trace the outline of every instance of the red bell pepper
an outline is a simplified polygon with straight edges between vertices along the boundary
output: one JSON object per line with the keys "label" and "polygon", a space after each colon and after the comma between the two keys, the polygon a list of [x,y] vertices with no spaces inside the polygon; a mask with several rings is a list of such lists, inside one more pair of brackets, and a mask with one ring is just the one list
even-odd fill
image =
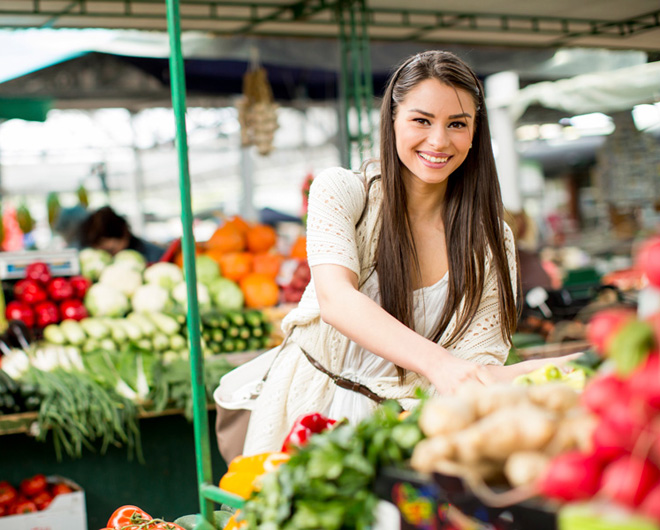
{"label": "red bell pepper", "polygon": [[58,323],[60,319],[59,311],[56,304],[51,301],[47,301],[39,303],[35,307],[36,319],[36,323],[38,327],[42,328],[50,324]]}
{"label": "red bell pepper", "polygon": [[17,320],[22,321],[29,329],[35,326],[35,314],[32,308],[27,304],[21,301],[15,301],[8,302],[5,312],[5,315],[8,320]]}
{"label": "red bell pepper", "polygon": [[69,281],[73,289],[74,293],[73,295],[74,297],[82,300],[92,283],[91,280],[83,276],[75,276],[71,277]]}
{"label": "red bell pepper", "polygon": [[336,420],[326,417],[318,413],[311,413],[300,417],[296,420],[285,440],[282,448],[282,452],[290,453],[301,447],[306,445],[310,437],[314,434],[320,433],[328,429],[337,423]]}
{"label": "red bell pepper", "polygon": [[78,299],[73,298],[71,299],[65,300],[59,305],[59,309],[60,313],[62,319],[71,319],[79,321],[88,316],[88,312],[82,301]]}
{"label": "red bell pepper", "polygon": [[34,262],[26,266],[25,273],[27,279],[33,280],[45,286],[49,282],[51,278],[51,274],[49,266],[43,262]]}
{"label": "red bell pepper", "polygon": [[51,300],[58,302],[71,298],[75,293],[68,279],[61,277],[55,277],[47,285],[47,291]]}
{"label": "red bell pepper", "polygon": [[14,294],[15,298],[28,304],[36,304],[47,300],[48,296],[46,291],[39,282],[31,279],[25,279],[17,282],[14,287]]}

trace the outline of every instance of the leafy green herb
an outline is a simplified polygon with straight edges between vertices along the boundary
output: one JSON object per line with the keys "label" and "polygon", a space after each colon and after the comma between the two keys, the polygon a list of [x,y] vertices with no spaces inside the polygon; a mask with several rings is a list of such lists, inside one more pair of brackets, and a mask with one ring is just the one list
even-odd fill
{"label": "leafy green herb", "polygon": [[410,458],[414,446],[423,436],[418,426],[419,407],[403,420],[398,417],[401,409],[397,402],[387,401],[369,417],[356,425],[343,423],[331,430],[312,436],[309,442],[276,471],[264,476],[261,489],[248,500],[241,512],[250,529],[265,528],[272,530],[310,530],[317,529],[332,530],[351,529],[366,530],[374,523],[374,509],[379,499],[372,490],[378,471],[382,466],[400,466]]}
{"label": "leafy green herb", "polygon": [[93,442],[100,440],[102,444],[101,450],[103,454],[110,445],[124,445],[128,448],[129,456],[137,455],[138,461],[143,462],[138,421],[138,410],[133,402],[94,380],[87,373],[78,371],[66,371],[60,368],[47,372],[31,367],[23,380],[37,386],[41,395],[41,403],[37,415],[38,440],[44,440],[49,432],[52,433],[57,459],[61,460],[63,452],[73,458],[81,457],[83,446],[94,451]]}

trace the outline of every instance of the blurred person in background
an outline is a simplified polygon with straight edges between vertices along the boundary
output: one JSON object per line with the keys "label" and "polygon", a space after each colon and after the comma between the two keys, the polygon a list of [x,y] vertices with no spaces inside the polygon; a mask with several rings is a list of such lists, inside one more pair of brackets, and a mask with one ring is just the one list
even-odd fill
{"label": "blurred person in background", "polygon": [[120,216],[109,206],[105,206],[90,214],[80,225],[79,237],[82,248],[89,247],[104,250],[113,255],[122,250],[129,249],[135,250],[143,255],[149,264],[160,260],[166,249],[138,237],[133,234],[128,223],[124,217]]}
{"label": "blurred person in background", "polygon": [[80,205],[67,208],[62,208],[58,216],[54,226],[55,232],[61,236],[64,242],[67,247],[81,248],[80,233],[80,229],[81,225],[89,215],[88,210]]}

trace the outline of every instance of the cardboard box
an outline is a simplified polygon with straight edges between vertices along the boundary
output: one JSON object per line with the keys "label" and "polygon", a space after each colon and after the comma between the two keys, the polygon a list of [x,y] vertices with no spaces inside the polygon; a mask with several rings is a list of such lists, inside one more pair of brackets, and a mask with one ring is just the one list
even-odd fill
{"label": "cardboard box", "polygon": [[50,484],[64,483],[73,488],[73,492],[56,496],[48,507],[44,510],[32,513],[16,515],[11,515],[0,517],[0,530],[87,530],[87,523],[84,492],[80,486],[65,478],[57,476],[50,476],[46,478]]}

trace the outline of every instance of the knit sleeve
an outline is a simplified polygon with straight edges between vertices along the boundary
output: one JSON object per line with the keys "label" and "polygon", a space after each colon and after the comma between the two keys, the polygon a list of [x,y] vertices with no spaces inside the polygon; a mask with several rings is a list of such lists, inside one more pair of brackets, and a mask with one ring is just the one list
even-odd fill
{"label": "knit sleeve", "polygon": [[[477,311],[467,331],[452,350],[452,355],[482,364],[503,364],[506,360],[510,347],[510,343],[503,338],[501,326],[500,306],[496,272],[493,267],[489,267],[481,301]],[[513,291],[515,296],[517,283],[517,267],[514,237],[508,225],[503,223],[503,233]]]}
{"label": "knit sleeve", "polygon": [[342,265],[359,275],[360,269],[356,240],[356,224],[363,210],[366,197],[365,185],[359,176],[343,168],[330,168],[322,172],[313,180],[310,190],[308,208],[307,231],[307,252],[309,265],[331,264]]}

